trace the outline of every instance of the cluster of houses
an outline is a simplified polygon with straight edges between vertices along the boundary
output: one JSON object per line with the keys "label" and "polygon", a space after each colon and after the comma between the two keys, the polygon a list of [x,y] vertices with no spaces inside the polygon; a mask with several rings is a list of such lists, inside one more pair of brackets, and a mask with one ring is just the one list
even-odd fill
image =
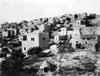
{"label": "cluster of houses", "polygon": [[[91,14],[87,15],[87,13],[83,13],[81,14],[77,14],[73,15],[71,14],[67,14],[57,17],[44,18],[36,19],[29,21],[25,21],[25,20],[19,23],[11,23],[5,22],[5,23],[0,25],[0,37],[2,38],[4,37],[9,38],[13,36],[14,37],[16,36],[21,43],[21,48],[23,53],[27,53],[28,50],[33,47],[39,47],[43,50],[47,50],[49,49],[52,53],[57,54],[59,50],[57,49],[60,47],[57,47],[59,44],[64,43],[68,40],[70,39],[69,43],[70,43],[73,49],[77,52],[81,50],[85,51],[89,51],[93,53],[100,50],[100,24],[98,23],[90,23],[97,18],[97,15],[95,14]],[[40,68],[43,72],[44,67],[45,69],[44,64],[46,67],[50,64],[52,64],[48,61],[44,61]],[[51,71],[48,71],[48,75],[50,72]],[[57,61],[57,65],[59,65],[58,63]],[[40,74],[39,72],[40,70],[37,72]],[[70,38],[71,36],[71,40]],[[59,54],[58,56],[60,56]],[[58,59],[59,61],[59,58]]]}
{"label": "cluster of houses", "polygon": [[59,44],[60,42],[65,40],[65,41],[72,36],[72,38],[69,43],[71,43],[73,48],[76,49],[76,48],[81,49],[82,47],[80,46],[79,48],[78,44],[81,44],[82,46],[86,46],[88,50],[91,46],[94,52],[96,50],[94,49],[96,44],[100,45],[99,40],[99,28],[100,30],[99,24],[96,23],[95,26],[90,25],[88,21],[90,20],[90,21],[94,19],[96,19],[96,14],[93,14],[87,15],[87,13],[83,13],[81,14],[76,14],[74,15],[70,14],[66,14],[59,17],[45,18],[36,19],[29,21],[25,21],[25,20],[19,23],[10,23],[6,22],[3,24],[1,24],[0,29],[1,29],[0,32],[0,36],[3,37],[8,37],[9,35],[12,36],[18,36],[19,41],[23,42],[22,43],[22,48],[23,52],[27,52],[28,49],[32,47],[41,47],[43,50],[51,48],[50,47],[50,42],[52,42],[56,44]]}

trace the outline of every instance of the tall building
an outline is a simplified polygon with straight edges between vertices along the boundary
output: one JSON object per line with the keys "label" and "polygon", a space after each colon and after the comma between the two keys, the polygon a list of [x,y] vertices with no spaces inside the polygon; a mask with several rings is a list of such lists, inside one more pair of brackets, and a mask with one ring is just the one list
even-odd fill
{"label": "tall building", "polygon": [[26,50],[28,50],[32,47],[41,47],[42,49],[43,50],[48,48],[49,46],[49,34],[47,32],[43,32],[35,31],[31,33],[27,33],[27,34],[23,36],[22,46],[22,50],[24,53],[28,51]]}

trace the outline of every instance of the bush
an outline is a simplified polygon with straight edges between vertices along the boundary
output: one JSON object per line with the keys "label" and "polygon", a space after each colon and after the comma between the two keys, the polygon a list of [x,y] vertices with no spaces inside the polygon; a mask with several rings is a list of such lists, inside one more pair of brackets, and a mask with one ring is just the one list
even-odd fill
{"label": "bush", "polygon": [[24,56],[25,56],[22,52],[22,50],[13,50],[10,57],[5,59],[6,60],[2,62],[1,65],[2,70],[5,74],[9,74],[16,73],[14,74],[19,73],[21,73],[23,70],[24,63],[23,65]]}
{"label": "bush", "polygon": [[27,55],[36,55],[36,56],[40,54],[42,51],[43,50],[39,47],[33,47],[29,49],[27,53],[29,54]]}

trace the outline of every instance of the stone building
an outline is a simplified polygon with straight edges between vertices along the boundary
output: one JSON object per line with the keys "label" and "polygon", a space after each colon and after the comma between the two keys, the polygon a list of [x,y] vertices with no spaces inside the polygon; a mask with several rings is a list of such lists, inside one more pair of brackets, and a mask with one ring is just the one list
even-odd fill
{"label": "stone building", "polygon": [[59,43],[60,40],[62,40],[66,39],[67,32],[67,28],[65,27],[61,27],[63,28],[58,29],[55,35],[54,36],[54,41],[55,43]]}
{"label": "stone building", "polygon": [[51,27],[46,24],[40,24],[42,25],[38,25],[38,27],[40,32],[49,32],[49,28]]}
{"label": "stone building", "polygon": [[44,33],[37,31],[35,31],[31,33],[27,33],[27,34],[23,36],[22,46],[22,50],[23,52],[27,52],[27,50],[28,50],[32,47],[41,47],[42,49],[43,50],[49,48],[49,34],[46,32],[42,32]]}

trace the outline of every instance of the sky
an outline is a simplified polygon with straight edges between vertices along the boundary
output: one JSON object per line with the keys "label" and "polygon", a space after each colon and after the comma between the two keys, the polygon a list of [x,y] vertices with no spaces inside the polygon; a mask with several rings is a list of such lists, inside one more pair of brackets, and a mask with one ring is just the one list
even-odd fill
{"label": "sky", "polygon": [[7,21],[8,22],[21,22],[23,20],[29,20],[27,21],[32,20],[38,18],[51,17],[56,16],[60,16],[64,14],[70,14],[81,13],[85,12],[90,13],[95,13],[100,14],[100,8],[99,3],[100,5],[100,0],[0,0],[0,23],[3,23]]}

